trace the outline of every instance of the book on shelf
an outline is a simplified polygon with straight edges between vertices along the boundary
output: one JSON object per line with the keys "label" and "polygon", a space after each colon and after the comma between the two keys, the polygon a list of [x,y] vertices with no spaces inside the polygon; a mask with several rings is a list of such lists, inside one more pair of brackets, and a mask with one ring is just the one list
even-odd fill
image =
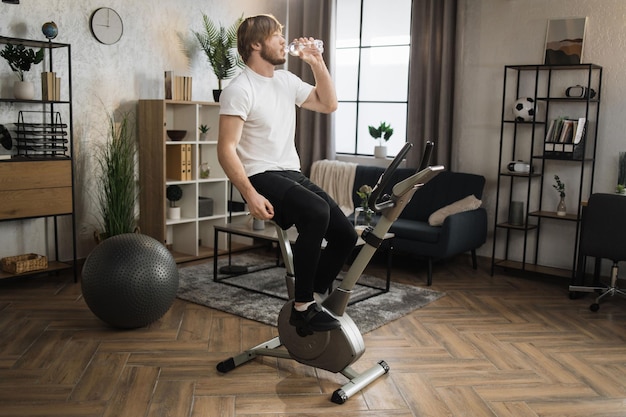
{"label": "book on shelf", "polygon": [[192,101],[192,77],[188,76],[178,76],[173,73],[173,71],[164,71],[164,77],[165,99],[168,99],[180,101]]}
{"label": "book on shelf", "polygon": [[191,144],[178,144],[174,145],[166,145],[166,177],[171,180],[184,181],[191,180],[192,165],[191,160]]}
{"label": "book on shelf", "polygon": [[582,152],[578,150],[582,145],[585,130],[586,120],[585,118],[572,119],[564,117],[552,119],[547,130],[544,145],[544,152],[546,156],[553,157],[560,157],[566,159],[580,158]]}
{"label": "book on shelf", "polygon": [[42,100],[47,101],[56,101],[60,100],[60,90],[61,78],[57,77],[55,72],[41,72],[42,88]]}
{"label": "book on shelf", "polygon": [[173,76],[173,72],[171,71],[165,71],[164,74],[164,83],[165,95],[165,99],[173,99],[172,80]]}
{"label": "book on shelf", "polygon": [[185,151],[185,168],[186,166],[185,176],[188,181],[192,180],[192,163],[191,158],[192,148],[191,144],[185,144],[184,146],[186,147]]}

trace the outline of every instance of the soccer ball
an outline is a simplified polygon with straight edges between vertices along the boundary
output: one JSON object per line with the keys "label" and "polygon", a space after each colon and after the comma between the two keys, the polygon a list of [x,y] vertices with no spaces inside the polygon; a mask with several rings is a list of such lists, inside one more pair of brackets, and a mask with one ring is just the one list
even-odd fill
{"label": "soccer ball", "polygon": [[512,109],[516,121],[532,121],[535,114],[535,104],[533,99],[528,97],[524,97],[522,98],[518,98],[515,102]]}

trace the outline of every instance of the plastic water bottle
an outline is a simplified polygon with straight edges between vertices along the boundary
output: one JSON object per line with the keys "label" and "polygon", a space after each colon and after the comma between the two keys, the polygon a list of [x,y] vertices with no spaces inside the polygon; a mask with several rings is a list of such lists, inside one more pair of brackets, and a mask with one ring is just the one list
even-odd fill
{"label": "plastic water bottle", "polygon": [[296,41],[291,42],[288,46],[285,47],[285,52],[286,52],[293,56],[299,56],[301,50],[308,46],[312,46],[318,49],[320,53],[324,53],[324,45],[322,40],[317,40],[317,39],[309,43],[308,41],[303,43]]}

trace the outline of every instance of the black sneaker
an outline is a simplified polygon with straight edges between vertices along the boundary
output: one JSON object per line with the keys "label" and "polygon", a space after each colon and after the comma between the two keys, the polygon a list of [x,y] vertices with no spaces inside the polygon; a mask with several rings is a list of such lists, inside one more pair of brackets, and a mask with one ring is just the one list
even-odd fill
{"label": "black sneaker", "polygon": [[340,327],[341,325],[339,321],[326,312],[316,303],[314,303],[308,307],[305,311],[301,312],[292,307],[291,313],[289,321],[290,325],[295,326],[299,335],[304,336],[310,334],[314,331],[319,331],[319,332],[332,330]]}

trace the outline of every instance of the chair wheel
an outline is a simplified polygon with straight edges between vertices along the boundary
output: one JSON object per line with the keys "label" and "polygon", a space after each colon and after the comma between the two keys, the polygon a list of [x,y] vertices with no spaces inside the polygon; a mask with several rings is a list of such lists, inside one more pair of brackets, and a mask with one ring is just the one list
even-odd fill
{"label": "chair wheel", "polygon": [[599,305],[598,303],[594,303],[589,306],[591,307],[589,307],[592,312],[596,312],[598,311],[600,306]]}

